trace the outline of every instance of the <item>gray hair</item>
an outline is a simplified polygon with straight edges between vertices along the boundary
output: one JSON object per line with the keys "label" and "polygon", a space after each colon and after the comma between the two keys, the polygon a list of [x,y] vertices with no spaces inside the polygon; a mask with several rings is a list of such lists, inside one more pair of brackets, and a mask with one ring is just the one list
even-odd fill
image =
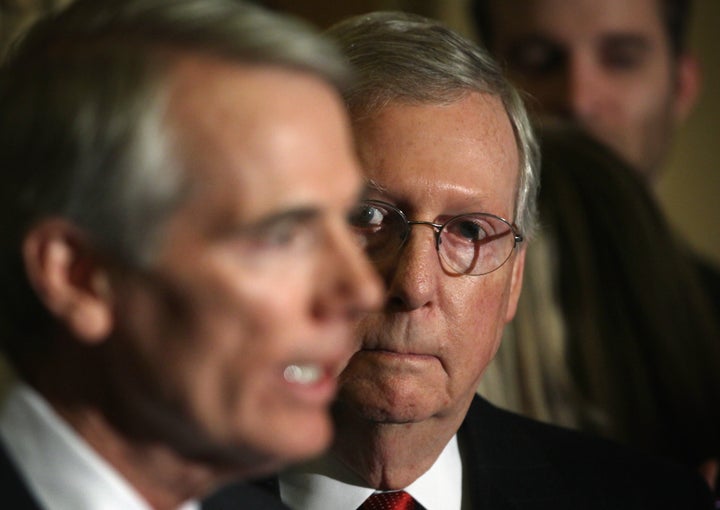
{"label": "gray hair", "polygon": [[348,81],[348,66],[335,47],[302,23],[235,0],[78,0],[71,7],[36,24],[0,69],[0,166],[3,184],[0,193],[0,273],[3,284],[0,294],[1,320],[13,323],[0,326],[0,335],[34,325],[41,310],[27,282],[20,255],[21,240],[34,223],[46,217],[62,217],[80,228],[97,248],[121,263],[141,266],[150,264],[163,222],[183,197],[187,186],[180,155],[171,142],[171,126],[165,125],[166,81],[173,63],[185,53],[201,53],[246,65],[278,66],[311,73],[340,90]]}
{"label": "gray hair", "polygon": [[471,92],[488,93],[501,99],[512,125],[520,158],[519,180],[515,206],[515,222],[525,237],[532,238],[536,223],[536,205],[539,176],[537,143],[525,108],[518,92],[504,77],[499,67],[486,51],[436,21],[413,14],[398,12],[378,12],[350,18],[330,28],[327,34],[336,40],[354,68],[357,77],[344,96],[354,118],[374,114],[392,101],[414,104],[438,104],[455,102]]}

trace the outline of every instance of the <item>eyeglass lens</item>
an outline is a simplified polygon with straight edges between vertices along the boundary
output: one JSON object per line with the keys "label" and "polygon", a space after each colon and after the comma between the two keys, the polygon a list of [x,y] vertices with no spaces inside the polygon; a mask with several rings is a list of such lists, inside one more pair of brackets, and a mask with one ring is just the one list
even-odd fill
{"label": "eyeglass lens", "polygon": [[[474,213],[453,217],[441,226],[433,225],[437,233],[437,247],[440,258],[447,270],[455,274],[477,275],[486,274],[495,270],[504,264],[510,256],[515,245],[515,234],[510,224],[498,217],[483,213]],[[405,242],[414,223],[408,221],[402,212],[393,206],[379,201],[363,201],[351,215],[350,222],[358,234],[370,258],[378,265],[386,264],[395,258]]]}

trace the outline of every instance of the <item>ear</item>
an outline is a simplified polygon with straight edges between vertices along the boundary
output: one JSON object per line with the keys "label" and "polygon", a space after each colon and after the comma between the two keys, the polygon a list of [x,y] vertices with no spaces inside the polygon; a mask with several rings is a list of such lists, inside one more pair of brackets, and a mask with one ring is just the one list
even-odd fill
{"label": "ear", "polygon": [[102,342],[112,331],[112,295],[107,272],[99,257],[79,230],[67,221],[59,219],[49,219],[34,225],[25,236],[22,248],[25,267],[29,281],[41,301],[53,316],[65,325],[70,332],[80,341],[90,344]]}
{"label": "ear", "polygon": [[696,56],[690,53],[684,53],[677,58],[674,110],[675,119],[678,124],[682,123],[689,115],[696,103],[700,93],[702,81],[702,74],[699,62]]}
{"label": "ear", "polygon": [[526,251],[527,245],[524,243],[517,252],[514,257],[510,286],[510,292],[508,300],[508,305],[505,318],[506,323],[511,321],[514,317],[516,313],[518,302],[522,288]]}

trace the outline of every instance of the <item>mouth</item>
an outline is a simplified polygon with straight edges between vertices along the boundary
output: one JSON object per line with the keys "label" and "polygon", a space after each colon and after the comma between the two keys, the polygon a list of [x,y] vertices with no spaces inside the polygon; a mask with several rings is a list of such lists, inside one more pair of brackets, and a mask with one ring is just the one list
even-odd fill
{"label": "mouth", "polygon": [[[287,391],[301,402],[314,405],[328,405],[336,395],[338,387],[338,377],[358,347],[350,330],[346,328],[332,333],[328,341],[320,342],[326,347],[310,352],[306,352],[297,357],[287,357],[282,365],[278,366],[279,370],[276,374]],[[345,342],[338,341],[339,338]]]}
{"label": "mouth", "polygon": [[360,380],[389,380],[398,377],[425,377],[433,374],[438,370],[442,370],[443,365],[442,361],[438,356],[422,353],[410,352],[406,349],[399,349],[375,348],[369,349],[365,348],[355,354],[350,362],[346,373],[340,378],[343,384],[356,378]]}
{"label": "mouth", "polygon": [[394,358],[400,360],[404,359],[409,361],[416,360],[431,360],[436,359],[436,356],[420,353],[378,348],[364,348],[359,352],[372,356]]}
{"label": "mouth", "polygon": [[317,383],[322,379],[326,372],[320,365],[314,364],[293,364],[286,366],[283,372],[283,377],[285,381],[291,384],[306,385],[311,385]]}
{"label": "mouth", "polygon": [[312,407],[327,406],[335,396],[337,391],[337,379],[333,366],[319,363],[303,362],[294,362],[283,367],[281,376],[285,386],[299,403]]}

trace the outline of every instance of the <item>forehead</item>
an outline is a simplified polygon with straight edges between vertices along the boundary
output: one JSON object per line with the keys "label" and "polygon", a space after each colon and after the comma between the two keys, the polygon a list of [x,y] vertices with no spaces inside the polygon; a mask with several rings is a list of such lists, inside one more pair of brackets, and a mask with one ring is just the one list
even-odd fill
{"label": "forehead", "polygon": [[268,66],[243,66],[228,62],[197,57],[180,62],[171,77],[172,81],[168,111],[169,122],[176,135],[175,143],[188,175],[192,194],[217,206],[224,204],[235,209],[249,221],[282,207],[314,205],[320,202],[341,201],[356,193],[360,179],[354,162],[348,122],[341,100],[333,88],[319,78],[304,72]]}
{"label": "forehead", "polygon": [[365,173],[399,203],[406,202],[417,210],[420,203],[436,205],[436,214],[466,212],[480,209],[506,216],[510,215],[513,209],[517,187],[519,158],[515,138],[509,118],[499,97],[473,92],[456,102],[443,105],[426,104],[416,105],[393,103],[371,117],[355,123],[355,129],[360,157]]}
{"label": "forehead", "polygon": [[666,35],[663,25],[659,0],[499,0],[492,1],[493,24],[496,35],[496,43],[500,43],[504,40],[530,34],[538,34],[552,37],[567,44],[617,33],[626,34],[638,34],[657,39],[665,39]]}

